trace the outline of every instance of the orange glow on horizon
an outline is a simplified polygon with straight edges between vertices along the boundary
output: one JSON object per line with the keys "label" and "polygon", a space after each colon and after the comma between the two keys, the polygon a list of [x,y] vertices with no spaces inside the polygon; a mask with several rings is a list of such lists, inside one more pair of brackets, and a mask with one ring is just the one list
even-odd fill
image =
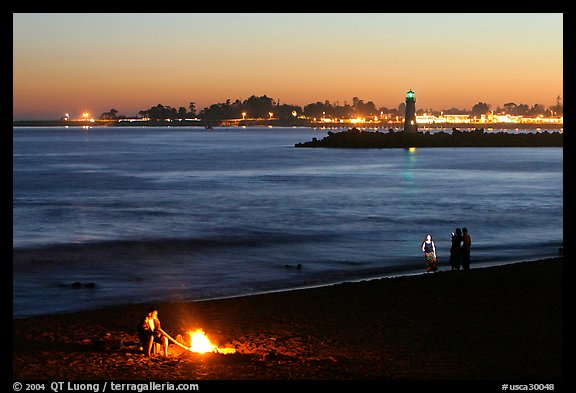
{"label": "orange glow on horizon", "polygon": [[[82,113],[78,103],[88,106],[95,118],[113,108],[122,116],[133,116],[158,104],[187,108],[190,102],[195,102],[197,113],[210,105],[265,95],[286,104],[303,107],[316,102],[351,103],[355,96],[378,107],[396,108],[404,102],[407,87],[416,92],[416,107],[437,110],[456,108],[470,110],[477,102],[485,102],[495,108],[506,103],[555,105],[556,96],[563,96],[563,14],[370,14],[216,14],[15,14],[13,18],[13,116],[14,120],[62,118],[61,112]],[[421,40],[423,34],[430,34],[434,44]],[[102,30],[103,17],[111,28]],[[485,29],[475,29],[479,22]]]}

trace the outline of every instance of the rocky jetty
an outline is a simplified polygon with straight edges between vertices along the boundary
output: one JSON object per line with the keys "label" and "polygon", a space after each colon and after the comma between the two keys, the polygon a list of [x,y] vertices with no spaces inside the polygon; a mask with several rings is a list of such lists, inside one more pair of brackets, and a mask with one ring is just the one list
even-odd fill
{"label": "rocky jetty", "polygon": [[376,131],[364,131],[354,128],[345,131],[339,132],[329,131],[327,136],[321,139],[313,138],[310,142],[296,143],[294,147],[326,147],[349,148],[405,148],[416,147],[420,148],[427,147],[563,147],[563,133],[558,131],[551,132],[547,131],[531,132],[507,132],[501,131],[497,132],[491,131],[487,132],[482,129],[477,129],[470,131],[461,131],[454,128],[451,133],[442,131],[433,133],[425,132],[408,133],[403,131],[396,131],[390,130],[386,132]]}

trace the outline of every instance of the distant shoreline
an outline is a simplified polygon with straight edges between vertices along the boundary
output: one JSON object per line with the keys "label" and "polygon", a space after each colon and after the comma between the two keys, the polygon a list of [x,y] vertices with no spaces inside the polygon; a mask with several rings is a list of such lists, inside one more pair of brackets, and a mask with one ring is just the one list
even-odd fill
{"label": "distant shoreline", "polygon": [[[174,121],[131,121],[97,120],[93,122],[64,120],[21,120],[13,121],[13,127],[192,127],[205,128],[210,126],[215,127],[244,127],[261,126],[284,127],[303,127],[337,129],[346,129],[351,128],[353,124],[325,123],[296,119],[300,121],[272,119],[274,120],[244,120],[233,124],[226,120],[218,121],[203,120],[203,121],[178,120]],[[419,125],[419,132],[425,132],[425,130],[447,129],[449,130],[455,127],[461,129],[473,129],[482,127],[489,130],[496,129],[514,130],[519,129],[563,130],[563,124],[541,124],[523,123],[519,124],[507,123],[439,123],[428,125]],[[354,127],[365,129],[402,129],[402,124],[392,123],[357,123]]]}

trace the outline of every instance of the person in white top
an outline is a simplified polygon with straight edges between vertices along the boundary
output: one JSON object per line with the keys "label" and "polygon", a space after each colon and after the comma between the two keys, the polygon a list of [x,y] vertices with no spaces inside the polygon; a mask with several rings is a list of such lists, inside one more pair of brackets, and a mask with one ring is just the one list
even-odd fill
{"label": "person in white top", "polygon": [[438,268],[437,265],[436,250],[434,241],[431,234],[427,234],[422,244],[422,250],[425,254],[425,264],[426,272],[430,273],[431,272],[436,272]]}

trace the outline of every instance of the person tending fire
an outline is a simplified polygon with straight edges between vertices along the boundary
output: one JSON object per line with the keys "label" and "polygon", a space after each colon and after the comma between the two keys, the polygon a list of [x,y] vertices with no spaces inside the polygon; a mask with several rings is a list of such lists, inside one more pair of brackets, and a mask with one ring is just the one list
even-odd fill
{"label": "person tending fire", "polygon": [[138,335],[143,346],[145,352],[147,356],[151,356],[152,347],[154,343],[158,343],[162,345],[163,352],[164,356],[168,356],[168,351],[169,339],[167,334],[162,330],[160,321],[158,317],[158,311],[155,307],[150,307],[146,316],[138,326]]}
{"label": "person tending fire", "polygon": [[234,348],[220,348],[210,342],[204,331],[200,328],[193,332],[189,330],[190,340],[190,346],[185,345],[172,337],[161,328],[161,324],[158,315],[158,310],[154,307],[150,307],[146,316],[138,326],[138,335],[143,347],[143,350],[147,356],[151,355],[153,345],[156,343],[162,345],[164,356],[168,356],[168,346],[170,342],[178,346],[187,351],[198,353],[214,352],[222,354],[230,354],[236,352]]}

